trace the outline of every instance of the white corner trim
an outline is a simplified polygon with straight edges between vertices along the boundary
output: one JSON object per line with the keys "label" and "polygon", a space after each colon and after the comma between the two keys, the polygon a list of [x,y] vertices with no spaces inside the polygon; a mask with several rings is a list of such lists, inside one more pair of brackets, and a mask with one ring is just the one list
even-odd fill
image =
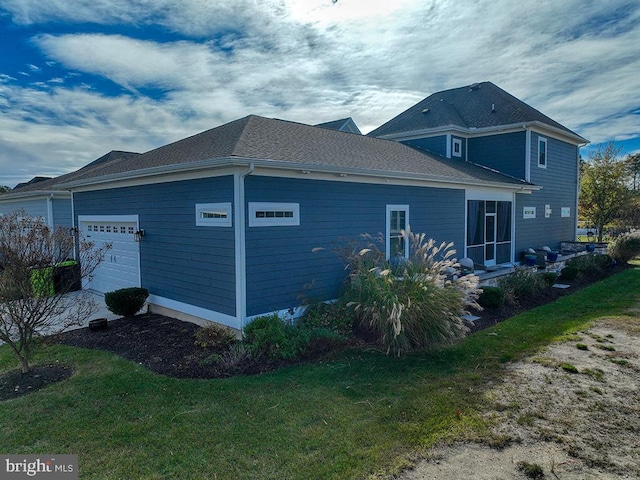
{"label": "white corner trim", "polygon": [[452,154],[452,138],[451,134],[447,134],[446,137],[446,155],[445,155],[447,158],[451,158]]}
{"label": "white corner trim", "polygon": [[525,181],[531,182],[531,131],[528,127],[526,130],[525,154]]}

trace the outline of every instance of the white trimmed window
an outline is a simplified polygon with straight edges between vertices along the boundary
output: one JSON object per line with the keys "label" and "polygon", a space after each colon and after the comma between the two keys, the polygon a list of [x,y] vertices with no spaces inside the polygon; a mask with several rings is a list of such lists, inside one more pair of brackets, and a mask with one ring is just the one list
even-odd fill
{"label": "white trimmed window", "polygon": [[300,214],[299,203],[286,203],[264,202],[249,202],[249,227],[264,226],[300,226]]}
{"label": "white trimmed window", "polygon": [[547,168],[547,139],[539,136],[538,141],[538,167],[543,168]]}
{"label": "white trimmed window", "polygon": [[385,244],[387,258],[391,258],[398,255],[408,258],[409,254],[409,238],[403,233],[408,229],[409,223],[409,205],[387,205],[386,210],[386,246]]}
{"label": "white trimmed window", "polygon": [[463,140],[454,138],[452,141],[452,156],[457,157],[462,157],[462,141]]}
{"label": "white trimmed window", "polygon": [[232,211],[230,202],[226,202],[224,203],[219,203],[197,204],[195,208],[196,222],[196,226],[207,226],[228,227],[232,227]]}

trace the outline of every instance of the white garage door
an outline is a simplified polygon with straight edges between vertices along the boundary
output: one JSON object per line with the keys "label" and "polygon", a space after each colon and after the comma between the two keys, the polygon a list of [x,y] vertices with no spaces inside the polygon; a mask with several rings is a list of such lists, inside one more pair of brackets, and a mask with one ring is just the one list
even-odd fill
{"label": "white garage door", "polygon": [[105,220],[103,216],[99,221],[85,220],[80,220],[79,225],[86,239],[93,241],[97,247],[101,247],[108,243],[112,245],[111,249],[106,252],[104,259],[93,274],[93,278],[85,287],[99,292],[104,293],[122,288],[140,286],[139,253],[139,244],[134,241],[134,233],[137,228],[137,222],[110,221]]}

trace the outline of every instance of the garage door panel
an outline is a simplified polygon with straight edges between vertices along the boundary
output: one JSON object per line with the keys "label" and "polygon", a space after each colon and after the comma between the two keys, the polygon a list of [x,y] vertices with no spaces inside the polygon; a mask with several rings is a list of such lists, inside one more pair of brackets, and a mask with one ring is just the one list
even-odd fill
{"label": "garage door panel", "polygon": [[134,233],[137,227],[136,222],[102,222],[82,221],[81,226],[83,233],[88,240],[93,241],[98,249],[110,243],[111,248],[107,250],[104,258],[85,287],[104,293],[126,287],[140,286],[139,249],[139,244],[134,241]]}

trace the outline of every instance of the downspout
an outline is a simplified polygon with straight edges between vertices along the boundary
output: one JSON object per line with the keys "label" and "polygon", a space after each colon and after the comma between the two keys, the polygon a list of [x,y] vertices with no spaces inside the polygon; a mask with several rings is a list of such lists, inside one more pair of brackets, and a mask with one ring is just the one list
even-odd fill
{"label": "downspout", "polygon": [[525,152],[525,181],[531,183],[531,130],[524,125],[523,127],[526,133]]}
{"label": "downspout", "polygon": [[54,196],[52,192],[47,199],[47,223],[48,227],[52,230],[54,230],[53,211],[53,200]]}
{"label": "downspout", "polygon": [[242,331],[245,322],[247,306],[246,295],[247,288],[246,275],[246,225],[245,204],[246,200],[245,195],[245,179],[255,171],[255,164],[251,163],[246,172],[234,174],[234,207],[235,227],[234,231],[235,243],[236,310],[237,328]]}
{"label": "downspout", "polygon": [[[72,223],[71,232],[75,233],[78,232],[76,224],[75,212],[74,197],[73,191],[69,190],[71,197],[71,217]],[[74,251],[75,259],[78,260],[79,258],[79,235],[76,235],[74,242]]]}

